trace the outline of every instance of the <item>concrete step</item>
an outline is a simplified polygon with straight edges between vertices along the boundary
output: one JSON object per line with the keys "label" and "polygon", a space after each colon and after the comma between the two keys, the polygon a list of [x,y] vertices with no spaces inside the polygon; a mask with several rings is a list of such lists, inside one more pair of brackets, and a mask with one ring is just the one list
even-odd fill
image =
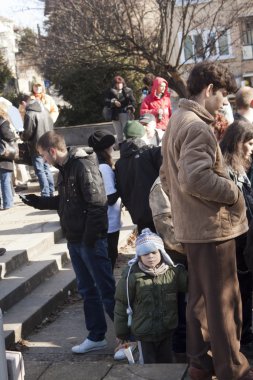
{"label": "concrete step", "polygon": [[136,379],[141,380],[186,380],[187,364],[149,364],[141,365],[137,364],[133,365],[113,363],[104,360],[94,361],[87,361],[75,362],[73,361],[57,362],[57,360],[53,362],[41,361],[33,361],[25,362],[26,380],[37,380],[41,379],[46,380],[78,380],[83,379],[96,380],[100,379],[109,380],[132,380]]}
{"label": "concrete step", "polygon": [[59,244],[54,244],[47,251],[40,254],[31,259],[27,264],[14,271],[8,276],[1,280],[0,295],[0,306],[3,313],[9,309],[23,298],[46,279],[50,277],[63,268],[66,263],[70,261],[65,241],[63,241]]}
{"label": "concrete step", "polygon": [[75,275],[70,262],[67,265],[59,269],[59,271],[52,276],[45,278],[45,281],[35,288],[33,291],[12,307],[4,314],[3,318],[6,348],[17,342],[25,337],[34,330],[34,328],[53,312],[54,312],[59,305],[64,302],[68,296],[68,292],[69,290],[73,291],[76,287]]}
{"label": "concrete step", "polygon": [[[31,226],[31,232],[21,236],[17,235],[13,241],[8,244],[8,253],[0,257],[0,280],[9,275],[13,271],[28,263],[30,259],[40,254],[40,252],[44,252],[56,242],[62,238],[62,231],[59,222],[50,222],[44,223],[38,226]],[[21,248],[17,250],[17,244]]]}

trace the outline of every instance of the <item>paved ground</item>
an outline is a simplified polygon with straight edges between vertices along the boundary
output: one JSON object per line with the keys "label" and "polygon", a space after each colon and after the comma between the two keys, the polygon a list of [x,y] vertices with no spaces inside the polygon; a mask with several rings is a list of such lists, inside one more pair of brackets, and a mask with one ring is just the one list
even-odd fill
{"label": "paved ground", "polygon": [[[93,380],[104,379],[108,380],[129,379],[176,380],[182,379],[187,367],[185,364],[138,366],[140,365],[129,366],[124,362],[118,363],[113,360],[113,355],[116,343],[116,339],[112,322],[107,317],[108,329],[106,337],[109,346],[106,349],[84,355],[73,355],[71,352],[71,347],[81,342],[86,336],[87,332],[85,328],[83,315],[82,302],[77,294],[71,294],[68,301],[59,311],[58,314],[54,314],[41,325],[34,333],[27,337],[20,348],[24,357],[26,373],[26,380],[31,380],[40,379],[47,380],[66,379],[77,380],[82,379]],[[129,246],[120,248],[121,253],[115,271],[115,278],[118,279],[123,268],[134,253],[133,247]],[[134,356],[138,361],[138,355]]]}
{"label": "paved ground", "polygon": [[[26,375],[24,380],[84,380],[113,380],[124,379],[181,380],[186,370],[186,364],[160,365],[135,365],[131,366],[126,363],[118,363],[113,360],[113,356],[116,343],[116,339],[112,322],[108,319],[108,328],[107,337],[108,345],[106,349],[84,355],[72,355],[71,347],[83,341],[87,334],[85,327],[82,306],[82,302],[77,294],[70,294],[67,303],[55,313],[46,318],[41,325],[37,327],[35,331],[24,340],[17,344],[16,349],[21,351],[24,359]],[[2,261],[16,253],[20,248],[28,247],[33,244],[34,239],[47,231],[49,225],[58,224],[58,216],[56,212],[50,211],[39,211],[24,205],[16,193],[15,198],[15,206],[9,210],[0,212],[0,247],[8,248],[6,254],[2,257]],[[131,245],[125,246],[126,239],[134,228],[128,214],[123,212],[123,225],[120,236],[120,255],[115,270],[116,281],[130,257],[135,253]],[[24,193],[36,192],[37,188],[32,183]]]}
{"label": "paved ground", "polygon": [[[69,295],[67,303],[55,313],[46,318],[36,330],[23,341],[18,344],[16,348],[22,352],[25,364],[26,375],[25,380],[102,380],[134,379],[159,380],[176,380],[189,379],[185,374],[187,367],[185,357],[182,363],[167,365],[149,365],[141,366],[137,364],[132,366],[122,362],[118,363],[113,360],[114,349],[116,344],[113,323],[108,319],[108,328],[107,337],[108,345],[106,349],[84,355],[72,355],[71,347],[83,341],[87,334],[85,327],[81,300],[77,293]],[[56,212],[35,210],[24,205],[19,199],[18,195],[15,195],[15,207],[7,211],[0,211],[0,247],[7,247],[7,252],[18,250],[20,245],[30,246],[32,232],[34,237],[47,229],[47,223],[58,223],[58,216]],[[126,239],[133,227],[126,211],[123,215],[124,225],[121,232],[121,243],[119,259],[115,269],[116,281],[128,260],[135,253],[131,245],[125,245]],[[32,192],[37,189],[31,184],[27,192]],[[138,355],[134,355],[137,361]]]}

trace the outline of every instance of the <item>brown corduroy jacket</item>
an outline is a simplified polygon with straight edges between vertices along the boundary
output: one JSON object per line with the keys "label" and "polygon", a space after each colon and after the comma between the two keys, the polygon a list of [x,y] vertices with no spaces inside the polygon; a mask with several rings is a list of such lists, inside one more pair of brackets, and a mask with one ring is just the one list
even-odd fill
{"label": "brown corduroy jacket", "polygon": [[163,162],[160,173],[163,188],[170,196],[175,234],[175,238],[182,243],[204,243],[218,241],[224,241],[238,236],[247,231],[248,227],[245,205],[243,195],[233,181],[229,178],[218,143],[215,138],[211,124],[214,120],[207,110],[195,101],[184,99],[180,99],[179,108],[172,116],[162,142],[162,148]]}

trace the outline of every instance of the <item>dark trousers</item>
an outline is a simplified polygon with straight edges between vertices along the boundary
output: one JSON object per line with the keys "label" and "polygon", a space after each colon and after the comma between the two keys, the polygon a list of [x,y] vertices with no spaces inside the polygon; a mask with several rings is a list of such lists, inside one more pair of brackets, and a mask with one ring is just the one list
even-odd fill
{"label": "dark trousers", "polygon": [[121,231],[115,231],[117,232],[109,233],[107,234],[108,248],[108,257],[111,261],[112,266],[112,270],[114,269],[115,265],[118,255],[118,250],[119,232]]}
{"label": "dark trousers", "polygon": [[89,247],[82,243],[72,243],[68,242],[68,247],[74,271],[76,275],[78,290],[83,299],[83,304],[86,327],[89,332],[87,338],[93,341],[100,341],[104,339],[107,328],[104,309],[111,319],[114,320],[114,310],[115,302],[114,298],[115,292],[115,281],[113,277],[110,260],[108,259],[107,244],[107,239],[98,239],[95,244],[95,247]]}
{"label": "dark trousers", "polygon": [[177,296],[178,306],[178,325],[174,332],[172,340],[173,344],[173,351],[176,353],[185,353],[186,351],[186,306],[185,293],[181,293],[179,292]]}
{"label": "dark trousers", "polygon": [[147,222],[141,222],[137,224],[138,235],[139,234],[141,234],[142,230],[146,228],[149,228],[152,232],[156,233],[155,225],[154,224],[152,220],[151,220]]}
{"label": "dark trousers", "polygon": [[253,341],[252,325],[252,293],[253,289],[252,282],[252,273],[248,269],[247,265],[246,265],[243,252],[245,248],[247,239],[247,234],[244,234],[236,238],[236,253],[237,271],[242,302],[242,325],[241,344],[245,345]]}
{"label": "dark trousers", "polygon": [[[189,279],[189,288],[187,310],[187,353],[193,366],[199,367],[209,371],[214,370],[215,373],[219,380],[226,380],[237,379],[244,375],[249,369],[249,364],[246,358],[240,351],[240,341],[242,321],[241,302],[240,293],[237,275],[235,245],[234,239],[222,242],[191,244],[185,244],[185,249],[187,254]],[[207,353],[210,349],[212,352],[212,357]]]}
{"label": "dark trousers", "polygon": [[154,342],[150,342],[138,341],[138,346],[140,354],[140,358],[141,356],[144,364],[159,363],[171,363],[172,361],[172,331],[171,334],[162,340],[160,341]]}

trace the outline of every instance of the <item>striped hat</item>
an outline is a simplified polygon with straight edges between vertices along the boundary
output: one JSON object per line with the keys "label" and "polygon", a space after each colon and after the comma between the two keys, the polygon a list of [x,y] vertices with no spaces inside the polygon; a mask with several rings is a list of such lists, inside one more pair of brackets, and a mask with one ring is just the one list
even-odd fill
{"label": "striped hat", "polygon": [[138,257],[148,254],[155,251],[159,250],[165,262],[170,265],[174,266],[174,264],[172,260],[168,254],[166,253],[162,239],[156,234],[152,232],[151,232],[149,228],[145,228],[147,229],[142,230],[141,234],[137,237],[136,242],[136,255],[133,259],[129,261],[129,265],[133,265],[137,260],[138,262]]}

